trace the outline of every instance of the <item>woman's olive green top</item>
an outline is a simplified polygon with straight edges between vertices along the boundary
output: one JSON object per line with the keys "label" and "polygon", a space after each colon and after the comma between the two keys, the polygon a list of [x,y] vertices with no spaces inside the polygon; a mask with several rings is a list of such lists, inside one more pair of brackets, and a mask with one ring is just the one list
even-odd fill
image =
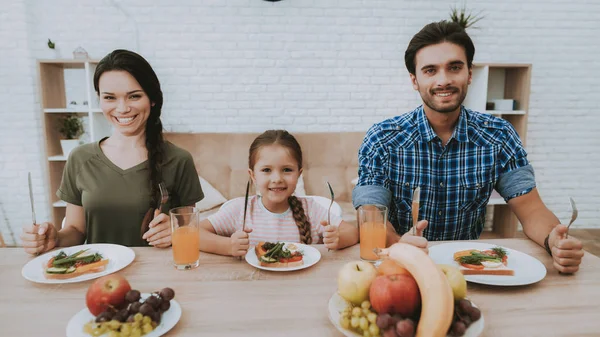
{"label": "woman's olive green top", "polygon": [[[150,173],[147,160],[128,169],[121,169],[108,159],[99,146],[103,139],[98,142],[82,145],[72,151],[69,157],[64,170],[61,185],[57,193],[58,197],[68,203],[84,207],[87,243],[110,243],[128,246],[148,246],[147,241],[141,238],[141,227],[144,216],[151,206]],[[168,214],[169,209],[181,206],[193,205],[204,197],[191,154],[169,142],[164,143],[164,158],[162,166],[162,181],[166,184],[169,194],[169,201],[163,208],[163,212]]]}

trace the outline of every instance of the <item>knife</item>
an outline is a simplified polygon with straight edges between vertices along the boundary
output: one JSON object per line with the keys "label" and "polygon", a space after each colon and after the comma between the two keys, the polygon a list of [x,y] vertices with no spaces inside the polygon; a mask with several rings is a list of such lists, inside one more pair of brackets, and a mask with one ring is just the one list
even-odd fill
{"label": "knife", "polygon": [[245,229],[245,225],[247,210],[248,201],[249,193],[250,181],[248,181],[247,184],[245,196],[244,210],[243,219],[242,231],[246,230]]}
{"label": "knife", "polygon": [[413,190],[412,203],[412,208],[413,228],[413,235],[416,235],[416,225],[418,221],[419,210],[420,204],[420,187],[416,187],[414,191]]}
{"label": "knife", "polygon": [[36,224],[36,217],[34,207],[34,203],[32,187],[31,172],[28,172],[28,177],[29,193],[31,208],[32,216],[32,220],[34,227]]}

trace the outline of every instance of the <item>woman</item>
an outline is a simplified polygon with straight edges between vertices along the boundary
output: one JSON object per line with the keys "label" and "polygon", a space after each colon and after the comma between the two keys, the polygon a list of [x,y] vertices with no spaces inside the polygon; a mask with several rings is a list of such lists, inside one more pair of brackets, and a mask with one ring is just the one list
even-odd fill
{"label": "woman", "polygon": [[[57,246],[66,247],[86,243],[112,243],[130,246],[143,246],[168,247],[171,243],[170,221],[167,213],[170,208],[194,204],[204,197],[191,155],[186,151],[164,140],[160,118],[163,98],[158,78],[149,63],[138,54],[125,50],[114,50],[100,61],[94,75],[94,86],[100,101],[100,107],[105,117],[114,128],[111,136],[94,143],[85,144],[73,150],[67,161],[57,196],[67,203],[64,227],[58,231],[49,223],[31,225],[24,227],[21,237],[26,252],[33,254],[43,253]],[[160,210],[156,209],[160,203],[159,182],[165,184],[169,193],[169,202]],[[151,220],[147,231],[141,229],[145,218]]]}

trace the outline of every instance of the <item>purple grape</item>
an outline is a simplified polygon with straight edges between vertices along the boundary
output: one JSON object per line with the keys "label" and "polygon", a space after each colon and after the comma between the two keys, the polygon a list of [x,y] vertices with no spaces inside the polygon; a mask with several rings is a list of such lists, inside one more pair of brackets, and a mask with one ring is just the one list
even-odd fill
{"label": "purple grape", "polygon": [[396,332],[398,336],[399,337],[413,337],[415,333],[415,325],[413,321],[409,319],[405,319],[400,321],[396,324]]}
{"label": "purple grape", "polygon": [[170,306],[170,302],[168,301],[162,301],[160,305],[159,309],[161,312],[165,312],[165,311],[169,310]]}
{"label": "purple grape", "polygon": [[456,321],[458,322],[454,322],[452,328],[452,335],[455,336],[463,336],[466,331],[466,327],[464,323],[461,321]]}
{"label": "purple grape", "polygon": [[386,329],[391,325],[393,324],[393,319],[390,315],[386,313],[387,314],[378,315],[376,322],[377,325],[380,329],[382,331]]}
{"label": "purple grape", "polygon": [[125,300],[129,303],[139,302],[141,295],[139,291],[137,290],[131,290],[127,292],[125,296]]}
{"label": "purple grape", "polygon": [[480,319],[481,317],[481,312],[478,308],[474,307],[473,306],[469,314],[469,315],[472,321],[474,322]]}
{"label": "purple grape", "polygon": [[159,298],[154,296],[149,296],[144,302],[145,304],[149,304],[154,310],[158,309],[159,305],[160,305]]}
{"label": "purple grape", "polygon": [[169,301],[173,299],[175,295],[175,293],[173,289],[168,287],[162,289],[159,294],[161,298],[165,300],[165,301]]}

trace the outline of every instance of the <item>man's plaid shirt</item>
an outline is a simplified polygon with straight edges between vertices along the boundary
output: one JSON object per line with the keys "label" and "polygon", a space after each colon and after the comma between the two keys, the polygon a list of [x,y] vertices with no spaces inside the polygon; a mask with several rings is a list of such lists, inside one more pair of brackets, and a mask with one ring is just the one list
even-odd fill
{"label": "man's plaid shirt", "polygon": [[354,206],[373,203],[372,198],[365,197],[365,192],[389,192],[389,219],[398,233],[402,234],[408,231],[412,225],[411,205],[413,191],[419,185],[421,189],[419,219],[429,220],[429,225],[423,234],[429,241],[477,239],[483,230],[487,202],[495,187],[506,200],[531,192],[535,185],[533,171],[529,165],[521,140],[511,124],[500,118],[462,108],[456,127],[445,147],[431,127],[421,106],[413,111],[378,123],[369,129],[359,150],[359,180],[353,195]]}

